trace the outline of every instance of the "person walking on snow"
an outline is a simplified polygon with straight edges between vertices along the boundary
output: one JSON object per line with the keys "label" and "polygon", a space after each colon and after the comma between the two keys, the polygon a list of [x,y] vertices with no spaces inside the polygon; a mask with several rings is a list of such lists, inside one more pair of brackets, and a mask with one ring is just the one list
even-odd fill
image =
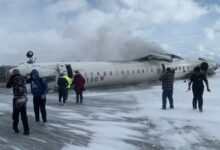
{"label": "person walking on snow", "polygon": [[168,97],[169,101],[170,107],[172,109],[174,109],[173,98],[173,88],[174,78],[175,70],[172,71],[171,68],[167,68],[165,73],[164,73],[160,79],[162,82],[162,87],[163,91],[162,96],[162,109],[166,109],[166,100]]}
{"label": "person walking on snow", "polygon": [[64,77],[67,81],[67,86],[66,84],[67,91],[66,96],[66,100],[68,100],[70,88],[71,88],[72,78],[69,77],[68,74],[64,74]]}
{"label": "person walking on snow", "polygon": [[25,78],[21,75],[20,74],[18,69],[14,69],[12,72],[12,75],[7,83],[7,88],[9,88],[13,87],[13,96],[14,94],[13,103],[13,112],[12,116],[13,122],[13,131],[14,129],[15,133],[19,133],[18,125],[19,119],[19,113],[21,114],[21,118],[23,125],[24,130],[23,134],[25,135],[29,135],[30,134],[29,130],[29,126],[27,114],[26,110],[27,96],[27,91],[26,87]]}
{"label": "person walking on snow", "polygon": [[193,97],[192,106],[193,104],[193,109],[197,109],[197,101],[198,103],[198,107],[200,112],[204,111],[203,110],[203,98],[204,86],[203,81],[205,82],[208,93],[209,92],[211,91],[209,87],[209,84],[207,79],[205,75],[200,72],[200,67],[196,67],[195,69],[194,67],[194,74],[191,75],[189,85],[188,83],[188,88],[189,92],[191,89],[191,85],[192,85]]}
{"label": "person walking on snow", "polygon": [[30,76],[25,81],[31,85],[31,92],[33,96],[33,103],[34,107],[35,119],[36,123],[38,123],[40,122],[39,113],[41,112],[43,123],[43,125],[47,126],[46,125],[47,120],[46,107],[46,100],[47,86],[45,82],[44,82],[42,78],[40,78],[38,71],[34,69],[30,74]]}
{"label": "person walking on snow", "polygon": [[76,95],[76,103],[79,103],[79,97],[80,99],[80,103],[83,103],[83,92],[85,89],[85,85],[84,87],[85,81],[85,80],[83,76],[78,72],[80,71],[75,71],[75,73],[73,81],[74,88]]}
{"label": "person walking on snow", "polygon": [[64,75],[65,74],[61,73],[59,78],[58,79],[57,83],[58,85],[59,100],[59,104],[61,104],[61,100],[63,97],[63,106],[65,104],[67,97],[67,89],[68,83],[66,79],[65,77],[64,79]]}

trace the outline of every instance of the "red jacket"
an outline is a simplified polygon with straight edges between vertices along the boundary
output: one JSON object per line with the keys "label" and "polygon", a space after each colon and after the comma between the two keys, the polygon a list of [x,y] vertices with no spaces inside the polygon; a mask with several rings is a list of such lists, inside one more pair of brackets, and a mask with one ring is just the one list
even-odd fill
{"label": "red jacket", "polygon": [[77,91],[84,91],[85,90],[85,86],[83,85],[85,85],[85,81],[84,77],[80,74],[78,74],[78,73],[74,75],[73,86],[74,84],[74,89]]}

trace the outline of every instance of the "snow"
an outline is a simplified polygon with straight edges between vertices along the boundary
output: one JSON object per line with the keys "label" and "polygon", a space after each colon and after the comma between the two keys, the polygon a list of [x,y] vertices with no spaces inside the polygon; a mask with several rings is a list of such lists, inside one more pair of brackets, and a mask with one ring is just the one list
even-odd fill
{"label": "snow", "polygon": [[[147,91],[142,91],[133,92],[138,102],[142,108],[142,111],[135,116],[138,117],[147,117],[152,123],[156,125],[156,129],[152,130],[150,134],[153,136],[161,135],[161,145],[167,145],[167,148],[172,147],[179,149],[183,149],[187,147],[185,146],[196,144],[200,141],[207,139],[213,141],[217,140],[219,144],[220,136],[220,130],[219,126],[220,122],[220,117],[218,114],[220,111],[220,105],[219,97],[220,85],[219,74],[209,80],[212,91],[211,93],[204,92],[204,112],[200,113],[197,109],[196,111],[192,109],[192,92],[186,92],[187,84],[182,81],[175,81],[174,97],[174,101],[175,109],[165,110],[159,110],[162,103],[160,97],[161,92],[159,91],[161,87],[160,86],[156,86],[151,89]],[[190,150],[190,147],[186,148]]]}
{"label": "snow", "polygon": [[[187,92],[187,82],[179,81],[175,82],[174,98],[175,110],[160,110],[161,106],[161,86],[155,86],[150,89],[146,90],[142,90],[129,92],[122,92],[125,94],[133,95],[138,102],[138,107],[142,109],[136,113],[130,115],[130,117],[139,118],[146,118],[152,122],[150,123],[155,125],[155,128],[151,129],[149,133],[152,137],[156,136],[156,137],[160,136],[160,144],[164,146],[165,148],[188,149],[192,148],[192,145],[197,144],[208,139],[212,141],[220,141],[220,128],[218,128],[220,123],[220,118],[218,114],[220,111],[218,96],[218,92],[220,87],[219,83],[219,75],[209,79],[211,89],[213,89],[211,93],[204,93],[204,111],[205,112],[201,113],[192,109],[192,91]],[[95,124],[95,128],[89,126],[89,129],[96,133],[96,137],[95,137],[93,142],[98,144],[101,140],[99,139],[125,139],[133,136],[137,136],[142,137],[136,132],[132,132],[120,123],[118,124],[111,124],[107,123],[97,124],[97,122],[93,123],[90,124]],[[100,149],[92,146],[86,149]],[[105,142],[105,146],[112,147],[106,143]],[[140,123],[139,125],[135,125],[135,127],[139,127]],[[112,144],[116,141],[112,140]],[[118,116],[123,116],[123,113]],[[125,124],[131,127],[128,123]]]}
{"label": "snow", "polygon": [[[162,103],[161,96],[162,91],[160,83],[145,88],[136,86],[129,87],[129,90],[116,90],[89,92],[84,93],[85,100],[83,105],[79,105],[74,103],[75,96],[71,94],[65,106],[58,106],[57,94],[48,94],[47,98],[48,128],[37,126],[30,124],[31,131],[31,135],[27,137],[20,134],[16,136],[11,130],[11,110],[11,95],[9,91],[4,89],[0,94],[0,116],[2,121],[0,121],[0,146],[4,149],[35,149],[42,150],[46,149],[63,150],[71,150],[75,149],[80,150],[131,150],[148,149],[152,150],[163,149],[175,149],[179,150],[192,149],[211,150],[216,149],[220,149],[220,130],[219,126],[220,122],[220,103],[219,99],[220,83],[220,71],[216,75],[208,79],[210,84],[211,92],[204,91],[204,112],[200,112],[192,109],[192,91],[187,91],[187,83],[181,80],[175,81],[174,88],[174,109],[161,110]],[[28,111],[29,123],[34,122],[34,116],[32,102],[32,96],[29,94]]]}
{"label": "snow", "polygon": [[39,138],[30,137],[30,139],[32,139],[36,141],[37,142],[48,143],[44,140],[38,139]]}
{"label": "snow", "polygon": [[7,143],[9,142],[4,138],[0,137],[0,141]]}

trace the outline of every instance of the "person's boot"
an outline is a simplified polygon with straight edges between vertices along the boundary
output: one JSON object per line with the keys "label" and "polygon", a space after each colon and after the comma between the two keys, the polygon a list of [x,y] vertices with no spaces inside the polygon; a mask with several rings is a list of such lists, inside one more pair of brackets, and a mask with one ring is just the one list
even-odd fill
{"label": "person's boot", "polygon": [[40,121],[36,121],[32,123],[35,125],[39,125],[40,123]]}
{"label": "person's boot", "polygon": [[13,129],[15,133],[19,133],[20,131],[19,132],[18,128],[15,128]]}
{"label": "person's boot", "polygon": [[29,131],[25,131],[24,130],[23,135],[30,135],[30,132]]}
{"label": "person's boot", "polygon": [[166,106],[162,106],[162,109],[165,110],[166,108]]}

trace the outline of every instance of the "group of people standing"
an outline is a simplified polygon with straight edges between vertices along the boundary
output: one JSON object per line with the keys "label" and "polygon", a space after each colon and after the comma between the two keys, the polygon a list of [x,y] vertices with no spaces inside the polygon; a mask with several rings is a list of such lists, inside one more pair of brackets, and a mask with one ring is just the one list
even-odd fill
{"label": "group of people standing", "polygon": [[[31,92],[33,96],[33,104],[35,116],[35,124],[40,124],[40,111],[41,113],[43,124],[43,126],[47,126],[47,122],[46,101],[47,85],[45,81],[40,77],[38,71],[34,69],[35,70],[32,70],[30,74],[28,74],[26,78],[20,74],[19,70],[17,69],[13,69],[12,74],[10,78],[7,83],[7,88],[13,88],[13,112],[12,116],[13,122],[13,129],[15,133],[19,133],[18,125],[19,119],[19,114],[21,114],[21,118],[23,125],[24,132],[22,133],[25,135],[29,135],[30,131],[27,114],[27,100],[28,102],[26,83],[30,84],[31,90]],[[58,82],[59,102],[61,103],[61,99],[63,98],[63,104],[65,103],[68,97],[68,92],[72,84],[74,87],[76,94],[76,103],[83,103],[83,96],[82,94],[85,89],[84,84],[85,84],[85,80],[81,74],[80,75],[79,71],[75,71],[75,73],[73,81],[67,75],[61,74],[61,75],[58,80]]]}
{"label": "group of people standing", "polygon": [[[204,83],[203,83],[204,81],[208,92],[212,91],[210,90],[208,81],[205,75],[201,70],[200,67],[195,67],[193,71],[194,71],[190,78],[190,80],[188,86],[188,91],[192,90],[191,89],[191,85],[192,85],[193,99],[192,103],[193,109],[197,110],[197,105],[200,112],[203,112],[203,101]],[[161,77],[163,93],[162,91],[162,109],[166,109],[166,101],[167,97],[169,99],[170,109],[174,109],[173,94],[173,86],[174,80],[175,70],[171,70],[171,68],[167,68],[165,72]]]}
{"label": "group of people standing", "polygon": [[[40,77],[38,71],[34,69],[26,78],[20,74],[18,69],[13,69],[12,74],[10,78],[7,83],[7,88],[13,87],[13,92],[14,96],[13,101],[13,112],[12,116],[13,122],[13,129],[15,133],[19,133],[18,125],[19,119],[19,114],[21,114],[21,118],[23,125],[24,130],[23,135],[29,135],[30,133],[29,125],[28,120],[26,108],[27,108],[27,92],[26,83],[31,85],[31,92],[33,96],[33,102],[35,117],[36,124],[40,123],[40,111],[42,118],[43,124],[45,127],[47,122],[46,101],[47,85],[45,81]],[[63,106],[68,98],[68,93],[72,84],[76,94],[76,103],[83,103],[83,94],[82,94],[85,89],[85,80],[83,76],[78,72],[80,71],[75,71],[75,75],[74,75],[73,79],[69,78],[67,74],[61,73],[59,78],[57,82],[58,86],[59,99],[59,103],[62,104],[61,101],[63,98]],[[193,109],[197,109],[197,103],[200,112],[204,111],[203,110],[203,98],[204,86],[203,82],[205,82],[206,86],[208,92],[210,92],[208,81],[205,75],[201,72],[200,67],[194,67],[194,73],[191,75],[188,87],[189,92],[192,84],[193,98],[192,105]],[[167,68],[161,77],[163,93],[162,94],[162,109],[166,109],[166,99],[169,98],[170,109],[174,109],[173,94],[173,86],[174,80],[175,70],[171,70],[171,68]]]}
{"label": "group of people standing", "polygon": [[27,92],[26,83],[32,84],[31,85],[31,92],[33,96],[33,103],[36,123],[40,123],[40,119],[39,114],[41,112],[44,127],[45,126],[46,126],[47,119],[46,108],[46,98],[47,86],[43,79],[39,77],[39,74],[37,70],[32,70],[32,72],[27,76],[29,77],[25,78],[20,74],[18,69],[14,69],[10,78],[7,83],[7,88],[12,88],[13,86],[13,96],[14,94],[13,103],[13,112],[12,116],[13,122],[13,129],[15,133],[19,133],[18,125],[19,119],[19,114],[21,114],[21,118],[23,125],[24,130],[23,134],[25,135],[29,135],[30,133],[29,125],[28,120],[27,113],[26,108],[27,110],[27,100],[28,100],[27,96]]}
{"label": "group of people standing", "polygon": [[[75,92],[76,96],[76,103],[83,103],[83,92],[85,89],[85,80],[83,76],[78,72],[80,71],[75,71],[75,74],[72,80],[67,74],[61,73],[59,78],[58,79],[57,84],[58,86],[59,100],[60,105],[64,105],[67,99],[68,99],[68,95],[71,85],[75,86],[74,87]],[[61,102],[63,98],[63,103],[61,103]]]}

